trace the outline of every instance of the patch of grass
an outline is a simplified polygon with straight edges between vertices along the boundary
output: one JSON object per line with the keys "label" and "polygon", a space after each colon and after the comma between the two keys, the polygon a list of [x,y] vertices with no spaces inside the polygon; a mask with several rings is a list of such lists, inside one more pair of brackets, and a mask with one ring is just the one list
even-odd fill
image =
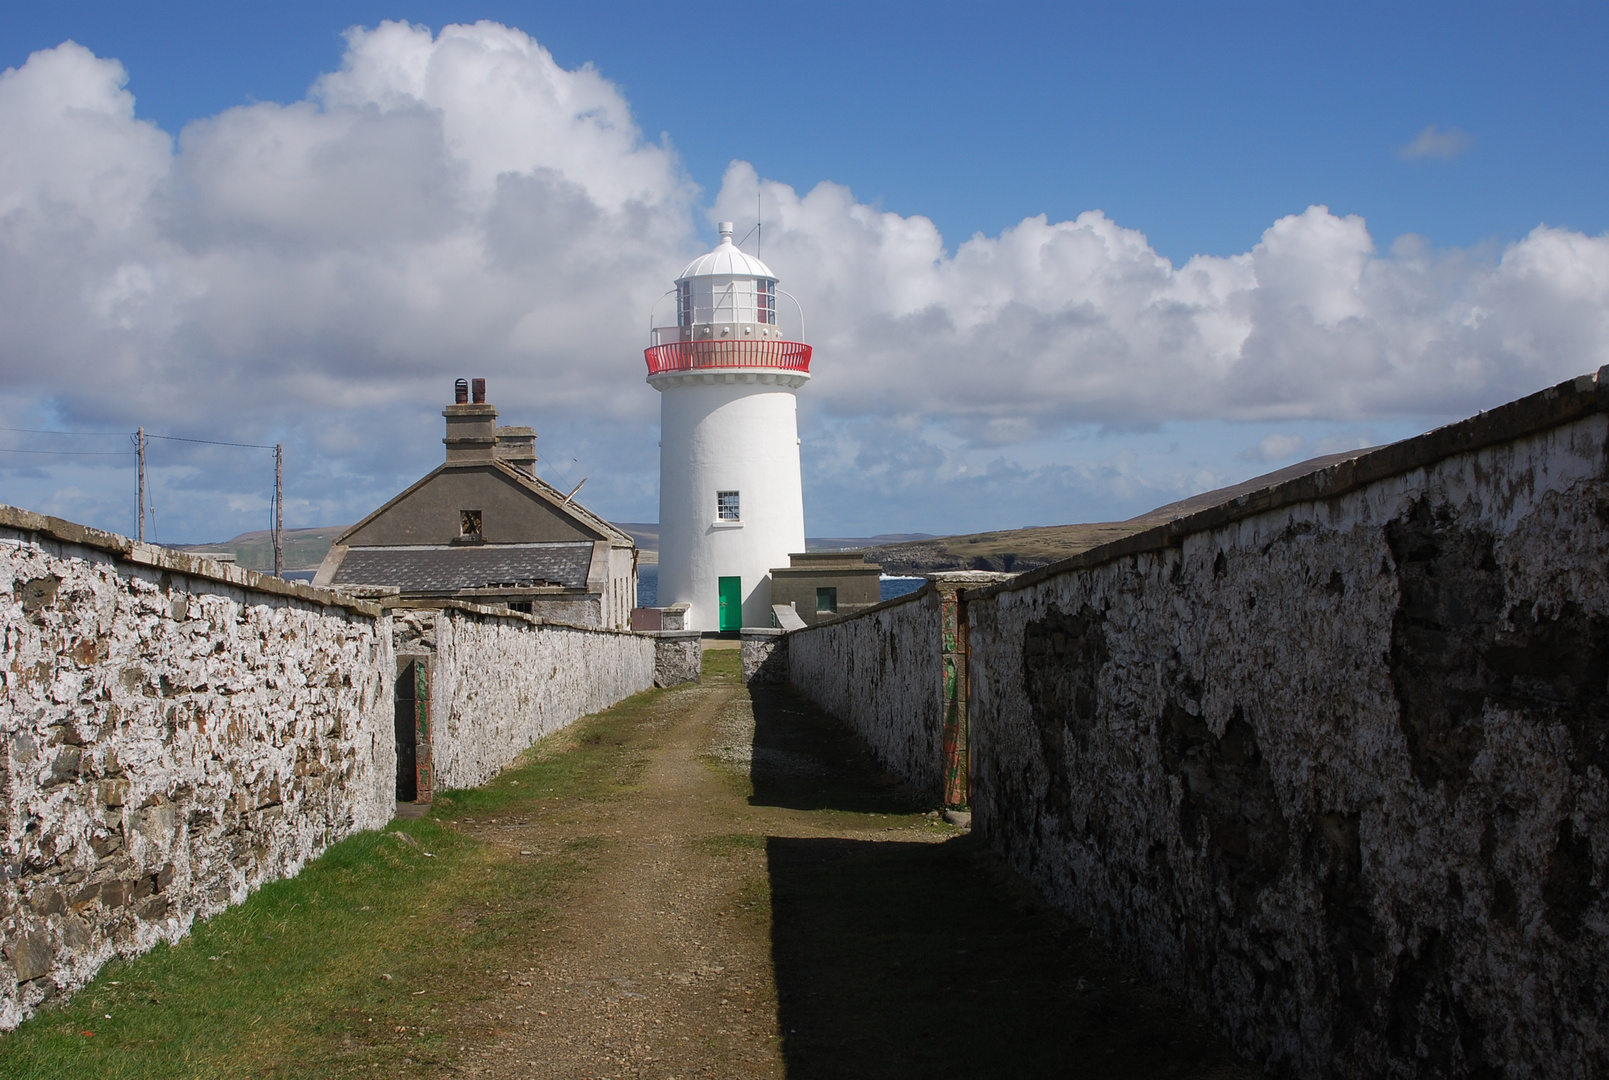
{"label": "patch of grass", "polygon": [[701,678],[704,683],[712,685],[742,684],[741,649],[720,648],[705,650],[702,655]]}
{"label": "patch of grass", "polygon": [[480,817],[543,801],[603,798],[630,784],[639,756],[630,746],[635,727],[666,690],[649,690],[630,697],[603,713],[586,718],[536,744],[500,774],[480,787],[438,792],[430,814],[437,818]]}
{"label": "patch of grass", "polygon": [[487,971],[505,964],[521,938],[533,948],[564,884],[585,872],[588,842],[571,843],[558,857],[534,860],[455,830],[445,818],[493,813],[540,814],[542,801],[598,796],[629,780],[636,759],[627,741],[653,697],[645,693],[582,723],[570,747],[555,754],[533,753],[480,790],[449,792],[428,816],[346,839],[309,864],[297,878],[268,884],[243,904],[196,925],[190,937],[130,961],[112,963],[65,1005],[47,1010],[0,1039],[0,1078],[142,1080],[149,1078],[289,1078],[354,1075],[397,1077],[433,1075],[450,1066],[466,1039],[492,1034],[457,1022],[471,1003],[487,995]]}
{"label": "patch of grass", "polygon": [[577,837],[564,842],[564,851],[586,851],[600,849],[610,842],[608,838],[596,836],[589,836],[585,837]]}
{"label": "patch of grass", "polygon": [[766,836],[747,833],[735,833],[700,837],[695,842],[696,848],[704,854],[714,857],[729,857],[751,851],[764,851],[766,847]]}
{"label": "patch of grass", "polygon": [[769,875],[760,874],[746,878],[733,901],[733,913],[761,929],[769,929],[771,922],[772,895]]}

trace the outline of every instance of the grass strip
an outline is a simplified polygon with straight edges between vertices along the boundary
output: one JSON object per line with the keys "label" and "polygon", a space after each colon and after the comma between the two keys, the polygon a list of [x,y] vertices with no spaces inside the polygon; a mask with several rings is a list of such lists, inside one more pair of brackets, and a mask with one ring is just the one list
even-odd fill
{"label": "grass strip", "polygon": [[484,787],[443,793],[428,816],[348,838],[313,861],[296,878],[268,884],[244,903],[197,925],[185,940],[106,967],[67,1003],[47,1010],[0,1039],[0,1078],[264,1078],[359,1075],[397,1077],[435,1074],[470,1040],[496,1037],[469,1007],[488,996],[509,964],[540,952],[540,931],[565,883],[587,870],[587,844],[572,844],[540,858],[461,832],[452,822],[494,817],[529,817],[573,801],[606,798],[630,785],[639,759],[630,746],[632,731],[660,694],[651,690],[545,740]]}

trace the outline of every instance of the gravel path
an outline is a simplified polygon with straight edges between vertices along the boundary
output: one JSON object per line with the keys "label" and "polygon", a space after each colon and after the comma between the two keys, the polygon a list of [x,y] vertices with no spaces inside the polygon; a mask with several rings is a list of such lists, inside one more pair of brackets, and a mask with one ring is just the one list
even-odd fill
{"label": "gravel path", "polygon": [[1091,948],[1084,933],[1056,916],[957,829],[924,812],[839,728],[785,689],[754,692],[717,673],[701,686],[663,694],[627,736],[623,787],[604,797],[553,802],[514,819],[458,822],[457,827],[528,858],[581,857],[590,868],[565,888],[549,916],[512,932],[486,995],[455,1017],[465,1043],[444,1075],[484,1078],[780,1078],[872,1076],[1248,1076],[1192,1016]]}

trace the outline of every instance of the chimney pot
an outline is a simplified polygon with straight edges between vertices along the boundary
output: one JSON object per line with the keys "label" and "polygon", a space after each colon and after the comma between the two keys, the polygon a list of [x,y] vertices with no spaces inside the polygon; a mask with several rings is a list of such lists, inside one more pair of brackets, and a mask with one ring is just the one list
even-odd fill
{"label": "chimney pot", "polygon": [[454,388],[454,400],[456,404],[464,404],[468,403],[469,395],[469,389],[467,381],[461,378],[455,381]]}
{"label": "chimney pot", "polygon": [[472,386],[473,396],[472,400],[474,404],[484,404],[486,401],[486,380],[483,378],[475,378],[472,382]]}

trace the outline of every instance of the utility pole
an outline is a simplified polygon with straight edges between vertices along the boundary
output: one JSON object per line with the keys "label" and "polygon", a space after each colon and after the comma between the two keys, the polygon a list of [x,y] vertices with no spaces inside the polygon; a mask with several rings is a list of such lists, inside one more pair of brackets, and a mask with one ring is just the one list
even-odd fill
{"label": "utility pole", "polygon": [[282,478],[283,456],[283,443],[277,443],[275,447],[275,498],[273,532],[274,564],[274,575],[283,578],[283,549],[282,542],[283,486]]}
{"label": "utility pole", "polygon": [[146,467],[145,452],[146,441],[143,426],[137,429],[138,489],[138,507],[137,540],[143,544],[145,538]]}

